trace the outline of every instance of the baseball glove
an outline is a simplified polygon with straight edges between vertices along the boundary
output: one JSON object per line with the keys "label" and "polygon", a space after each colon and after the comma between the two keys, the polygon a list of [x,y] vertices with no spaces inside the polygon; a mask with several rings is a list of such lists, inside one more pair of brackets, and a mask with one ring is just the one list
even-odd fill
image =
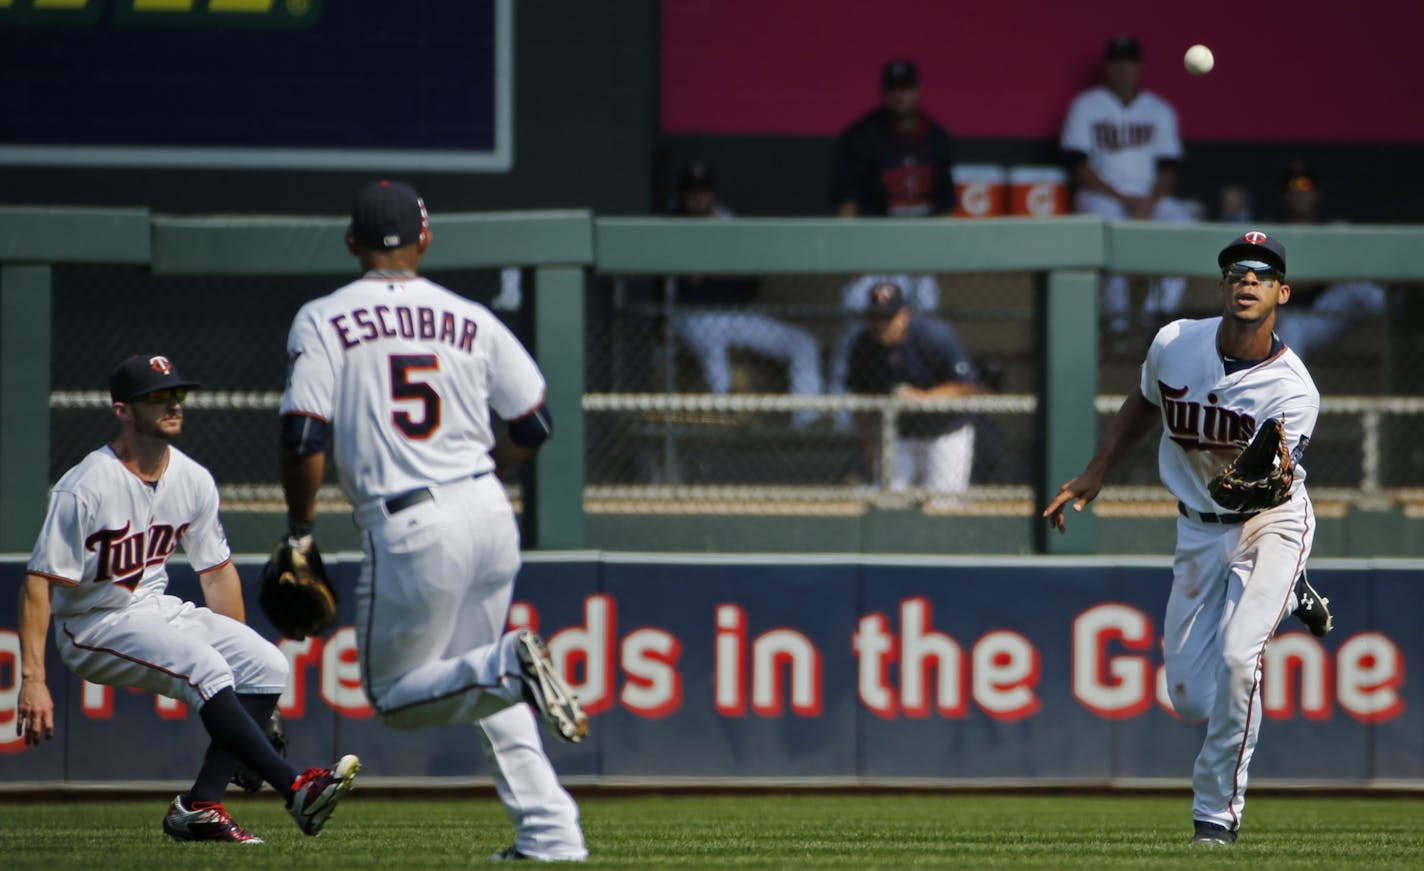
{"label": "baseball glove", "polygon": [[1260,427],[1249,444],[1207,486],[1212,499],[1219,505],[1235,512],[1251,512],[1269,509],[1286,501],[1294,479],[1294,468],[1285,436],[1282,421],[1268,418]]}
{"label": "baseball glove", "polygon": [[[274,708],[264,729],[265,736],[279,754],[285,758],[287,754],[287,737],[284,722],[278,710]],[[230,780],[248,793],[257,793],[264,783],[261,773],[241,762]]]}
{"label": "baseball glove", "polygon": [[334,588],[325,571],[319,552],[309,536],[296,537],[288,536],[278,542],[260,574],[259,603],[268,620],[284,637],[299,640],[309,635],[320,636],[334,625],[336,617],[336,597]]}

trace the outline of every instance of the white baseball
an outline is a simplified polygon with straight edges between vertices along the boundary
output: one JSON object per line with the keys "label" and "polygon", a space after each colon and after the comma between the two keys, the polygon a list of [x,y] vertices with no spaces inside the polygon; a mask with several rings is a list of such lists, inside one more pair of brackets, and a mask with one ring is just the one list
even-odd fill
{"label": "white baseball", "polygon": [[1214,54],[1207,46],[1200,44],[1194,44],[1186,52],[1184,58],[1184,64],[1187,71],[1194,76],[1200,76],[1209,73],[1214,65]]}

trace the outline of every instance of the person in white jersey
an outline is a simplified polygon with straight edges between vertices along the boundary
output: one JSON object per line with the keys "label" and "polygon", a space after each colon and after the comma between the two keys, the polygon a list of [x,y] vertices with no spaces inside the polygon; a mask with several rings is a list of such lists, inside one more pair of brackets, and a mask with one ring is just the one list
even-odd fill
{"label": "person in white jersey", "polygon": [[[298,773],[270,744],[262,731],[288,681],[289,664],[280,650],[246,625],[241,585],[219,517],[219,494],[211,473],[171,444],[182,433],[185,395],[197,384],[184,378],[170,359],[162,354],[140,354],[121,361],[109,376],[112,409],[120,429],[118,439],[94,451],[62,476],[51,492],[47,513],[20,591],[18,628],[21,642],[21,675],[17,727],[30,746],[54,735],[54,709],[45,674],[46,627],[52,620],[61,660],[82,679],[98,684],[144,690],[179,700],[196,710],[212,741],[192,788],[174,798],[163,820],[163,831],[177,841],[263,842],[232,820],[221,800],[240,761],[256,771],[286,800],[289,813],[307,835],[319,833],[360,767],[356,756],[344,756],[332,769],[310,768]],[[167,561],[181,545],[198,574],[206,607],[167,594]]]}
{"label": "person in white jersey", "polygon": [[[1260,729],[1262,658],[1268,641],[1285,615],[1293,611],[1314,635],[1323,636],[1334,627],[1327,601],[1311,586],[1304,572],[1317,526],[1301,462],[1319,413],[1319,394],[1302,361],[1272,333],[1278,307],[1290,299],[1284,245],[1260,231],[1250,231],[1219,252],[1221,317],[1174,321],[1160,330],[1149,348],[1137,388],[1126,399],[1085,471],[1063,485],[1042,514],[1062,533],[1066,505],[1079,512],[1100,493],[1106,475],[1138,439],[1160,422],[1163,428],[1158,455],[1160,477],[1178,501],[1177,544],[1163,633],[1168,694],[1177,714],[1188,720],[1207,719],[1207,733],[1194,767],[1193,844],[1234,844],[1241,821],[1248,768]],[[1295,472],[1287,501],[1261,512],[1225,513],[1209,496],[1208,483],[1249,441],[1257,426],[1269,419],[1282,420]]]}
{"label": "person in white jersey", "polygon": [[[1111,220],[1136,219],[1186,223],[1194,219],[1184,203],[1173,196],[1183,152],[1176,112],[1165,99],[1141,87],[1141,46],[1135,37],[1122,35],[1108,41],[1104,57],[1104,83],[1079,93],[1069,105],[1059,143],[1074,186],[1074,210]],[[1102,294],[1102,312],[1110,338],[1120,338],[1134,326],[1156,328],[1163,317],[1176,313],[1187,284],[1181,276],[1153,280],[1139,324],[1133,323],[1127,277],[1113,274],[1105,279]]]}
{"label": "person in white jersey", "polygon": [[[459,723],[478,724],[500,797],[516,827],[516,842],[494,858],[582,861],[587,855],[576,804],[560,784],[545,753],[531,706],[562,740],[579,741],[586,735],[587,719],[577,699],[552,664],[541,638],[529,631],[504,632],[520,557],[518,528],[498,472],[531,457],[552,433],[542,373],[526,349],[490,310],[418,275],[419,263],[432,241],[425,205],[412,186],[380,180],[358,190],[345,243],[364,273],[359,279],[300,308],[288,336],[289,378],[281,404],[280,466],[294,544],[310,542],[328,442],[363,541],[364,559],[355,590],[356,636],[364,692],[385,724],[400,729]],[[507,423],[507,433],[497,441],[490,422],[491,410]]]}

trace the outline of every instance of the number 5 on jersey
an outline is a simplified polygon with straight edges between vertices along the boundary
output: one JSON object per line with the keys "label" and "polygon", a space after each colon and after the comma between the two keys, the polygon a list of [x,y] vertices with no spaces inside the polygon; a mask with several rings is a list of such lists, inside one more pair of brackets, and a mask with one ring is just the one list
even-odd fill
{"label": "number 5 on jersey", "polygon": [[431,385],[420,377],[420,373],[427,371],[439,371],[439,360],[435,354],[417,355],[392,355],[389,359],[390,365],[391,394],[394,401],[418,401],[423,406],[418,417],[407,410],[393,410],[392,419],[396,427],[410,439],[424,439],[429,437],[440,424],[441,404],[440,396]]}

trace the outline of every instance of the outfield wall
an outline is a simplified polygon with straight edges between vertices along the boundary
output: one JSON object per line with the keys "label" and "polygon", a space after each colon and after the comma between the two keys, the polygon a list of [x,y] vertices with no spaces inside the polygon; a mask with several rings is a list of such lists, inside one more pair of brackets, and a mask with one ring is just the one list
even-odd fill
{"label": "outfield wall", "polygon": [[[686,556],[584,553],[531,555],[518,584],[510,622],[539,629],[594,716],[589,740],[577,746],[548,742],[559,772],[574,782],[1120,785],[1187,780],[1204,727],[1179,721],[1163,704],[1159,623],[1171,575],[1167,559],[826,557]],[[1338,630],[1317,641],[1289,617],[1267,653],[1262,738],[1252,767],[1253,783],[1424,787],[1424,691],[1406,675],[1424,656],[1418,625],[1424,610],[1424,561],[1320,561],[1311,578],[1333,601]],[[184,780],[194,772],[206,741],[196,718],[179,703],[80,683],[59,662],[50,643],[48,669],[57,707],[57,739],[26,751],[14,736],[18,649],[12,591],[0,597],[0,787]],[[417,784],[452,783],[486,774],[479,742],[467,727],[396,733],[373,718],[361,692],[351,624],[357,554],[328,557],[341,594],[341,628],[322,641],[280,642],[294,665],[294,682],[282,699],[296,762],[309,765],[350,751],[362,755],[367,776]],[[239,560],[255,627],[271,635],[252,594],[260,559]],[[0,559],[0,589],[14,591],[23,573],[23,557]],[[170,590],[189,597],[199,590],[194,574],[180,565]]]}

